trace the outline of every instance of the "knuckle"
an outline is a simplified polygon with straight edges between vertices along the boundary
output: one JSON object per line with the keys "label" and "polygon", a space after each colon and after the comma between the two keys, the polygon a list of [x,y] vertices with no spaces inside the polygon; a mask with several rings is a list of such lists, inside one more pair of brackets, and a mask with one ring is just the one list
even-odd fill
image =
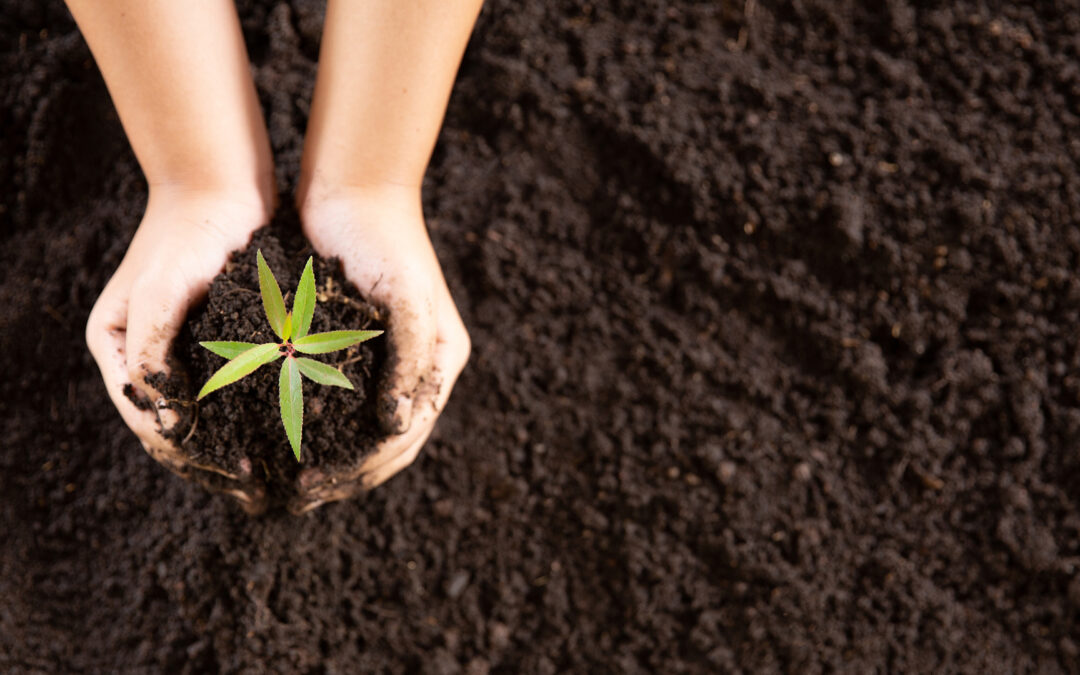
{"label": "knuckle", "polygon": [[142,384],[148,371],[148,366],[144,360],[138,359],[140,360],[133,360],[128,362],[127,370],[130,381],[134,384]]}
{"label": "knuckle", "polygon": [[84,330],[84,338],[91,355],[96,359],[100,360],[102,336],[104,332],[104,326],[98,316],[91,312]]}
{"label": "knuckle", "polygon": [[136,279],[132,286],[130,300],[131,304],[144,307],[151,305],[158,299],[165,297],[168,292],[182,282],[182,270],[177,267],[171,267],[163,269],[157,268],[148,269]]}
{"label": "knuckle", "polygon": [[100,361],[100,357],[104,355],[105,344],[110,328],[103,309],[103,297],[99,299],[89,314],[84,330],[84,338],[88,348],[94,358]]}
{"label": "knuckle", "polygon": [[395,375],[389,380],[385,389],[387,402],[391,407],[395,407],[398,403],[397,399],[409,397],[415,388],[418,377],[408,377],[403,373]]}
{"label": "knuckle", "polygon": [[459,341],[456,355],[457,357],[457,363],[459,371],[465,367],[472,353],[472,342],[467,332],[463,332]]}

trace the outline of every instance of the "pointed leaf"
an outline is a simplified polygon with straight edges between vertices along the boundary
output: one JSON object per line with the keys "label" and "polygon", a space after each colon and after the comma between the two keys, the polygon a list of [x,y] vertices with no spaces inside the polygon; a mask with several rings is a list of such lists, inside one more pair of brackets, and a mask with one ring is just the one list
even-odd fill
{"label": "pointed leaf", "polygon": [[265,312],[272,329],[282,340],[286,339],[284,332],[286,317],[286,311],[284,301],[278,284],[267,264],[260,249],[257,253],[257,263],[260,289]]}
{"label": "pointed leaf", "polygon": [[322,333],[311,334],[294,341],[293,344],[297,351],[310,354],[319,354],[337,351],[370,339],[382,334],[382,330],[353,330],[351,331],[334,331]]}
{"label": "pointed leaf", "polygon": [[208,342],[200,342],[199,344],[206,349],[219,356],[229,359],[233,359],[249,349],[258,346],[256,343],[241,342],[219,341],[212,341]]}
{"label": "pointed leaf", "polygon": [[293,325],[292,314],[288,313],[286,316],[285,322],[281,336],[283,340],[287,340],[291,337],[293,329]]}
{"label": "pointed leaf", "polygon": [[279,383],[279,390],[280,412],[287,436],[297,461],[300,460],[301,450],[303,415],[303,405],[302,382],[298,365],[295,357],[289,357],[284,362],[281,371]]}
{"label": "pointed leaf", "polygon": [[313,269],[313,259],[309,257],[300,279],[294,300],[292,313],[293,319],[293,325],[292,338],[297,339],[306,336],[310,327],[316,302],[316,287]]}
{"label": "pointed leaf", "polygon": [[205,396],[220,388],[232,383],[253,372],[263,365],[275,360],[281,356],[280,346],[273,343],[268,343],[248,349],[215,372],[199,392],[196,400],[200,400]]}
{"label": "pointed leaf", "polygon": [[307,358],[300,357],[296,357],[297,364],[301,373],[317,383],[325,385],[336,386],[351,390],[354,389],[353,385],[343,373],[337,369],[327,364]]}

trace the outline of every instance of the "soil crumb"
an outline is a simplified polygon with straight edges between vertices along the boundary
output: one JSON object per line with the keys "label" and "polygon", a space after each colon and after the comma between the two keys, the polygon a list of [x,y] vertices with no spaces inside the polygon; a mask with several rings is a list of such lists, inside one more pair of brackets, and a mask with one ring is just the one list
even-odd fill
{"label": "soil crumb", "polygon": [[[413,467],[364,497],[305,514],[250,518],[227,499],[179,480],[147,457],[115,412],[82,339],[87,313],[123,254],[145,206],[146,189],[90,53],[60,1],[11,0],[0,18],[0,369],[6,381],[0,404],[0,671],[13,672],[586,673],[1080,673],[1080,125],[1077,2],[720,2],[488,0],[466,55],[424,187],[424,208],[436,249],[473,340],[473,355],[430,442]],[[325,4],[314,0],[239,0],[239,10],[285,196],[296,186]],[[273,264],[290,283],[301,269],[287,246]]]}

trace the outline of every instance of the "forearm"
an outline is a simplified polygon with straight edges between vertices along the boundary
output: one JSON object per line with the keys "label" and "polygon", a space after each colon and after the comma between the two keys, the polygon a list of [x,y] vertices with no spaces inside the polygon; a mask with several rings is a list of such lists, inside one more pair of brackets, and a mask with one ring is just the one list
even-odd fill
{"label": "forearm", "polygon": [[401,187],[417,192],[438,134],[460,60],[481,6],[481,0],[402,2],[398,0],[328,0],[318,76],[309,123],[298,200],[300,204],[334,190]]}
{"label": "forearm", "polygon": [[132,146],[153,193],[181,192],[225,193],[269,207],[275,194],[270,148],[250,73],[240,28],[231,0],[66,0],[97,61]]}

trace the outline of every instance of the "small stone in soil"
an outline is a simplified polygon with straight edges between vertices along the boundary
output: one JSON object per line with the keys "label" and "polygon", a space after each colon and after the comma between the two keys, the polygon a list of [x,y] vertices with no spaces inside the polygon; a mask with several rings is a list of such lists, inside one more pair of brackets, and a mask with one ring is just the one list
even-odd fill
{"label": "small stone in soil", "polygon": [[446,589],[447,594],[450,598],[455,599],[459,597],[464,591],[468,584],[470,577],[469,573],[463,570],[459,570],[451,577],[447,584]]}
{"label": "small stone in soil", "polygon": [[717,472],[720,480],[725,485],[730,483],[736,472],[736,465],[730,461],[721,462]]}
{"label": "small stone in soil", "polygon": [[805,462],[800,462],[794,467],[793,474],[794,479],[799,482],[804,483],[808,482],[811,477],[811,470],[809,464]]}

